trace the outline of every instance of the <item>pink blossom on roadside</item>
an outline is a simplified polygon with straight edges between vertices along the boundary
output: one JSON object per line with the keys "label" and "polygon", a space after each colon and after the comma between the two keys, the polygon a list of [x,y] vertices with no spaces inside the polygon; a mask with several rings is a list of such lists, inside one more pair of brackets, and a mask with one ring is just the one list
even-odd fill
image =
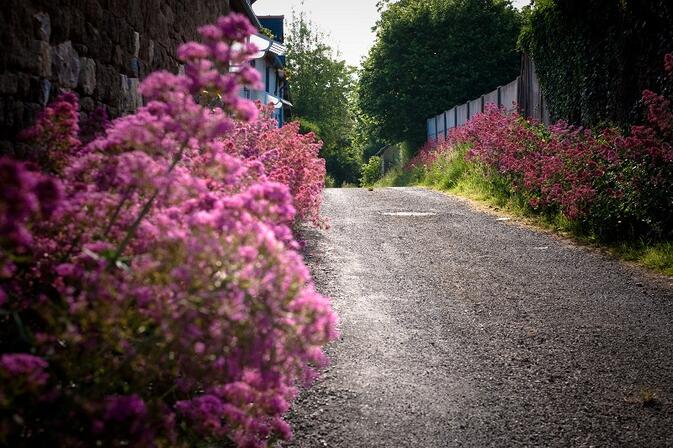
{"label": "pink blossom on roadside", "polygon": [[0,358],[0,372],[12,377],[20,377],[25,379],[26,383],[33,386],[44,385],[47,381],[48,375],[45,371],[48,365],[46,361],[39,357],[23,353],[16,354],[3,354]]}
{"label": "pink blossom on roadside", "polygon": [[[593,131],[570,125],[562,121],[548,127],[524,119],[516,113],[508,113],[493,106],[487,107],[485,112],[474,117],[463,127],[452,129],[446,140],[429,142],[407,165],[406,169],[430,170],[437,160],[453,152],[457,144],[470,145],[465,158],[484,167],[487,176],[499,176],[509,183],[513,192],[522,195],[531,207],[539,212],[560,212],[571,220],[587,225],[597,233],[613,235],[626,232],[639,236],[670,237],[670,230],[673,226],[670,198],[673,193],[673,110],[669,98],[647,90],[643,92],[643,102],[647,109],[647,125],[632,125],[627,135],[610,128]],[[668,54],[665,61],[666,72],[673,73],[673,55]]]}
{"label": "pink blossom on roadside", "polygon": [[[55,151],[35,159],[35,166],[1,158],[0,177],[7,192],[0,201],[0,226],[5,231],[0,242],[0,304],[16,316],[16,324],[7,329],[7,346],[30,346],[32,355],[2,355],[0,377],[23,369],[36,387],[18,389],[13,382],[0,382],[0,438],[37,446],[121,446],[186,446],[196,443],[234,443],[239,446],[266,446],[292,434],[283,417],[303,380],[314,377],[316,367],[327,361],[321,347],[336,337],[336,317],[328,300],[315,290],[292,229],[301,222],[322,223],[319,214],[325,171],[315,136],[300,136],[297,123],[278,129],[269,112],[237,96],[241,86],[257,80],[250,70],[229,71],[229,67],[244,62],[256,49],[244,42],[253,29],[243,16],[233,15],[200,29],[204,43],[183,45],[179,54],[188,63],[183,76],[160,71],[145,78],[139,89],[148,102],[134,113],[95,129],[95,140],[80,139],[77,99],[68,95],[56,100],[28,134],[29,139]],[[11,414],[20,415],[28,432],[10,422]]]}

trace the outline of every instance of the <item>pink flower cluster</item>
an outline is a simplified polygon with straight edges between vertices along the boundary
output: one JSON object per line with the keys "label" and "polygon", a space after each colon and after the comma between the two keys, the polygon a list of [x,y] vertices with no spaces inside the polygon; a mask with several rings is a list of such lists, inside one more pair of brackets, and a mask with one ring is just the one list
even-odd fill
{"label": "pink flower cluster", "polygon": [[226,138],[226,147],[231,154],[245,159],[259,161],[263,166],[270,180],[287,185],[290,189],[299,221],[311,222],[316,225],[325,224],[319,214],[326,171],[324,159],[318,157],[322,145],[313,133],[300,135],[298,122],[289,123],[278,129],[276,125],[276,121],[272,116],[272,108],[262,108],[260,120],[241,124]]}
{"label": "pink flower cluster", "polygon": [[177,53],[186,64],[184,76],[161,72],[150,75],[140,87],[148,103],[132,115],[115,120],[100,137],[83,146],[79,137],[77,100],[68,94],[49,107],[24,138],[46,153],[33,165],[6,159],[0,162],[3,190],[0,206],[0,226],[10,230],[1,241],[0,388],[0,440],[12,446],[187,446],[233,443],[238,446],[262,447],[292,435],[283,417],[301,384],[311,381],[326,360],[321,347],[336,337],[336,317],[327,298],[316,292],[291,229],[298,219],[317,222],[325,167],[313,137],[299,135],[295,124],[276,130],[266,116],[257,121],[258,107],[238,96],[240,87],[259,81],[245,62],[256,50],[244,41],[253,30],[244,17],[232,14],[200,29],[204,42],[184,44]]}
{"label": "pink flower cluster", "polygon": [[18,135],[19,140],[30,141],[33,149],[28,156],[37,163],[46,171],[53,173],[61,173],[63,167],[67,160],[71,148],[80,146],[79,133],[79,105],[77,97],[71,93],[66,93],[60,97],[59,101],[46,108],[38,115],[37,122],[34,126],[22,132]]}
{"label": "pink flower cluster", "polygon": [[[33,242],[33,237],[29,229],[30,222],[39,219],[49,219],[61,202],[62,192],[60,183],[51,177],[31,171],[26,164],[3,157],[0,161],[0,185],[2,185],[2,196],[0,196],[0,282],[5,279],[10,279],[16,271],[16,262],[27,254]],[[5,291],[0,283],[0,306],[7,300]]]}
{"label": "pink flower cluster", "polygon": [[[619,130],[607,128],[597,133],[561,122],[547,128],[539,123],[527,121],[514,112],[510,114],[493,107],[473,118],[462,128],[454,129],[447,140],[426,145],[409,164],[407,168],[430,167],[443,152],[452,151],[456,143],[468,143],[472,146],[465,158],[481,164],[493,175],[507,178],[513,191],[526,197],[532,208],[544,212],[561,212],[568,218],[588,225],[593,232],[610,237],[644,235],[669,238],[673,223],[673,114],[670,99],[646,90],[642,96],[647,109],[648,125],[633,126],[626,137]],[[673,55],[666,56],[666,66],[669,76],[673,76]]]}
{"label": "pink flower cluster", "polygon": [[46,383],[48,376],[45,370],[48,363],[41,358],[27,354],[5,354],[0,357],[0,375],[4,376],[6,381],[11,381],[11,378],[19,377],[25,380],[27,385],[35,387]]}

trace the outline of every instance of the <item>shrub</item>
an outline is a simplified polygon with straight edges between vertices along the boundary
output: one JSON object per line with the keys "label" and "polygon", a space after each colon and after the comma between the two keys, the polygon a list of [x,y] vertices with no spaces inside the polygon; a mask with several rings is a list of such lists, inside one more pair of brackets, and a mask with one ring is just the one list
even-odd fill
{"label": "shrub", "polygon": [[372,185],[379,180],[382,176],[382,159],[377,156],[372,156],[367,163],[362,166],[360,182],[363,186],[368,186]]}
{"label": "shrub", "polygon": [[[408,165],[407,169],[423,169],[425,179],[441,178],[444,163],[461,143],[467,143],[471,146],[464,160],[482,165],[492,182],[505,180],[512,193],[522,196],[534,211],[551,215],[560,213],[566,218],[577,223],[589,232],[606,239],[628,239],[638,237],[665,239],[672,237],[673,222],[673,114],[669,98],[645,90],[642,100],[647,107],[648,125],[631,126],[629,134],[625,136],[617,129],[607,128],[595,132],[560,122],[548,128],[538,123],[526,121],[515,113],[509,114],[492,107],[470,120],[466,126],[453,130],[446,141],[428,143]],[[673,55],[667,55],[666,68],[669,76],[673,77]]]}
{"label": "shrub", "polygon": [[[86,145],[80,143],[76,97],[67,94],[45,110],[37,124],[23,136],[40,149],[32,163],[1,159],[0,176],[4,190],[0,203],[0,444],[10,446],[117,446],[178,447],[215,445],[266,446],[291,435],[283,416],[296,393],[296,385],[310,381],[326,359],[320,347],[335,337],[335,316],[327,299],[316,292],[290,227],[298,217],[315,221],[325,166],[314,158],[318,148],[311,136],[298,136],[297,125],[271,131],[264,119],[256,123],[257,107],[238,96],[239,86],[258,83],[258,75],[245,62],[257,49],[241,42],[254,30],[243,16],[231,15],[199,29],[204,42],[181,45],[177,55],[186,64],[185,75],[155,72],[140,85],[148,104],[132,115],[114,121],[103,135]],[[243,147],[239,140],[249,129],[256,129]],[[278,163],[265,163],[270,156]]]}
{"label": "shrub", "polygon": [[316,135],[320,135],[320,129],[319,125],[305,118],[299,118],[300,128],[300,133],[305,134],[312,133]]}
{"label": "shrub", "polygon": [[325,188],[334,188],[336,185],[335,181],[333,177],[329,175],[326,175],[325,178]]}
{"label": "shrub", "polygon": [[319,212],[326,175],[325,162],[319,155],[322,144],[313,132],[301,133],[299,122],[293,122],[277,129],[271,106],[261,109],[261,114],[258,120],[248,123],[238,124],[225,140],[225,148],[231,154],[250,160],[255,160],[262,164],[269,180],[281,183],[289,187],[292,196],[298,222],[311,222],[316,225],[322,224]]}

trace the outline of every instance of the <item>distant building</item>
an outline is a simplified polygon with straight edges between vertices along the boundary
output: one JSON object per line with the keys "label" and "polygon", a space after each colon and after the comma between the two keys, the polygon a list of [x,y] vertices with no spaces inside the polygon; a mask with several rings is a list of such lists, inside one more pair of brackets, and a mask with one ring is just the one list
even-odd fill
{"label": "distant building", "polygon": [[[288,100],[288,92],[285,68],[285,57],[287,49],[284,44],[284,16],[261,16],[256,18],[256,25],[260,32],[252,36],[251,41],[261,50],[250,63],[261,75],[263,90],[243,89],[242,96],[248,99],[258,101],[266,105],[272,104],[274,108],[274,115],[279,127],[283,125],[290,114],[291,104]],[[274,36],[269,36],[269,32]]]}

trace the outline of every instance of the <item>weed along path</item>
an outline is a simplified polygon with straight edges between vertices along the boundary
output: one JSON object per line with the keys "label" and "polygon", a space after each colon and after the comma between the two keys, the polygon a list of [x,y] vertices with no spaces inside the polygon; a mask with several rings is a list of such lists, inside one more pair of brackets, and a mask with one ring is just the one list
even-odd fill
{"label": "weed along path", "polygon": [[298,398],[289,417],[295,429],[295,447],[593,446],[673,446],[673,283],[550,235],[475,210],[463,200],[421,189],[404,188],[375,190],[327,189],[323,211],[332,225],[326,231],[307,230],[307,258],[321,292],[331,295],[341,319],[342,338],[328,348],[332,364],[311,389]]}

